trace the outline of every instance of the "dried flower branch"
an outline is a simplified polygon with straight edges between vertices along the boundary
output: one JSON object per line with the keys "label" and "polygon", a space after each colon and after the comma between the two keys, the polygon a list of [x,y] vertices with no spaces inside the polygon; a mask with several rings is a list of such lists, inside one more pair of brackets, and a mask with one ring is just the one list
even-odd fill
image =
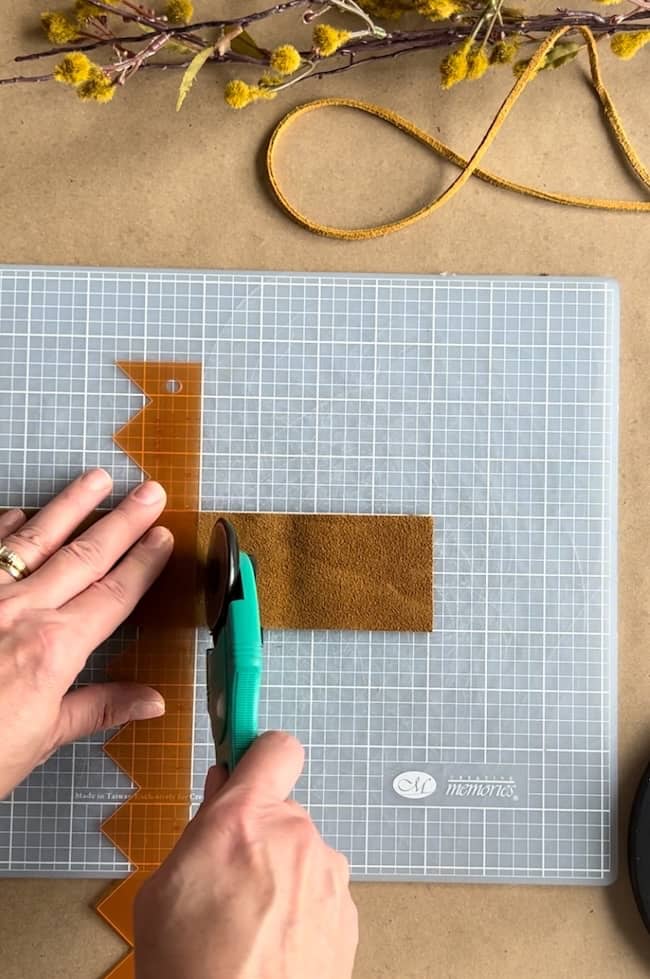
{"label": "dried flower branch", "polygon": [[[598,0],[607,11],[563,9],[532,15],[506,5],[506,0],[288,0],[235,18],[192,22],[192,0],[167,0],[160,10],[132,0],[76,0],[71,11],[47,11],[41,18],[51,48],[16,57],[15,62],[58,59],[48,74],[0,78],[0,86],[55,81],[71,86],[82,100],[108,102],[118,89],[143,70],[184,70],[178,102],[180,108],[199,72],[208,62],[256,67],[256,80],[233,79],[224,87],[224,98],[231,107],[240,109],[256,101],[275,98],[282,91],[306,80],[351,70],[369,62],[391,59],[424,50],[449,49],[439,66],[442,88],[480,78],[495,66],[511,64],[516,75],[527,65],[533,47],[561,26],[573,29],[551,49],[539,70],[561,67],[577,56],[583,46],[572,30],[587,26],[599,40],[608,39],[614,55],[628,60],[650,43],[650,0]],[[290,40],[269,49],[250,34],[249,27],[294,11],[300,13],[299,24],[313,24],[311,46],[305,49]],[[419,14],[423,24],[417,29],[400,30],[398,23],[406,14]],[[102,64],[91,61],[87,52],[105,49],[111,56]],[[320,18],[329,11],[343,18],[339,25],[327,23]]]}

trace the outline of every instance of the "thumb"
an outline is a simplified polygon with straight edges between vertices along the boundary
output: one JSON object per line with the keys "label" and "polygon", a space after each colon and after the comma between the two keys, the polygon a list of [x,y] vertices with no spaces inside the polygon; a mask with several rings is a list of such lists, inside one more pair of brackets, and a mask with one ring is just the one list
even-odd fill
{"label": "thumb", "polygon": [[202,809],[204,805],[217,795],[226,783],[228,779],[228,771],[225,765],[217,764],[209,767],[204,784],[204,797],[199,808]]}
{"label": "thumb", "polygon": [[230,791],[244,788],[263,797],[267,801],[285,801],[293,789],[302,771],[304,760],[304,749],[298,740],[287,732],[266,732],[256,740],[238,763],[221,793],[221,797],[226,796]]}
{"label": "thumb", "polygon": [[165,705],[162,696],[152,688],[140,684],[121,682],[88,685],[69,692],[63,697],[58,723],[57,744],[64,744],[102,730],[118,726],[133,720],[142,720],[161,716],[165,711]]}
{"label": "thumb", "polygon": [[204,796],[199,806],[194,818],[202,812],[210,801],[217,796],[228,780],[228,771],[226,766],[221,764],[217,764],[210,767],[207,772],[204,785]]}

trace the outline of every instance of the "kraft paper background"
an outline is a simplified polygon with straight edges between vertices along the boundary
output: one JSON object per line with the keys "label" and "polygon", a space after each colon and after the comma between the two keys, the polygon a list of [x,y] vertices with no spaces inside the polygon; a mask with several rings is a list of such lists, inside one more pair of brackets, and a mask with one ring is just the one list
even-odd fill
{"label": "kraft paper background", "polygon": [[[180,116],[173,112],[178,76],[153,74],[138,80],[108,106],[81,106],[68,91],[39,86],[0,88],[0,262],[386,272],[604,275],[618,278],[622,292],[620,447],[620,727],[621,833],[625,827],[631,794],[650,753],[650,586],[647,570],[650,533],[650,316],[648,310],[649,218],[564,209],[527,200],[472,182],[449,207],[400,235],[358,245],[321,240],[294,227],[271,203],[260,176],[261,152],[272,126],[292,104],[326,94],[352,95],[386,104],[465,153],[471,151],[510,82],[507,70],[441,94],[432,55],[421,54],[301,86],[284,98],[236,114],[223,107],[213,71],[199,79]],[[637,917],[627,885],[624,851],[620,879],[612,888],[371,884],[354,886],[361,917],[361,944],[354,979],[554,979],[640,979],[650,973],[650,940]],[[344,112],[307,118],[283,145],[281,175],[309,214],[337,223],[384,220],[427,198],[452,173],[425,150],[373,121]],[[580,66],[575,64],[534,80],[484,164],[513,178],[554,189],[604,196],[632,196],[640,191],[621,171]],[[121,956],[122,946],[89,907],[105,886],[100,881],[0,880],[0,942],[3,979],[94,979]],[[650,101],[645,96],[650,59],[647,49],[628,64],[604,57],[604,73],[631,135],[648,163],[650,156]],[[32,0],[0,0],[0,70],[8,74],[10,56],[38,41],[27,34],[41,7]]]}

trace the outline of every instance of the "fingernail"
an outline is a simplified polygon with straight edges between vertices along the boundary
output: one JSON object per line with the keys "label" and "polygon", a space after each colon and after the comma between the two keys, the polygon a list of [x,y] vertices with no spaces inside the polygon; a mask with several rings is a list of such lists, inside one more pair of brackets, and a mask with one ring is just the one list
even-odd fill
{"label": "fingernail", "polygon": [[26,518],[22,510],[14,508],[4,513],[3,522],[5,525],[5,533],[9,533],[21,526],[25,522]]}
{"label": "fingernail", "polygon": [[98,491],[110,488],[112,481],[111,476],[104,470],[100,468],[87,471],[82,478],[82,482],[89,488],[94,491]]}
{"label": "fingernail", "polygon": [[161,716],[165,713],[165,705],[162,697],[150,700],[138,701],[133,704],[129,712],[131,720],[141,720],[150,719]]}
{"label": "fingernail", "polygon": [[170,531],[166,527],[159,526],[151,529],[143,539],[143,545],[154,549],[167,548],[173,543],[173,537]]}
{"label": "fingernail", "polygon": [[137,487],[132,494],[139,502],[146,504],[152,504],[160,501],[163,497],[164,492],[162,486],[158,483],[154,481],[146,481]]}

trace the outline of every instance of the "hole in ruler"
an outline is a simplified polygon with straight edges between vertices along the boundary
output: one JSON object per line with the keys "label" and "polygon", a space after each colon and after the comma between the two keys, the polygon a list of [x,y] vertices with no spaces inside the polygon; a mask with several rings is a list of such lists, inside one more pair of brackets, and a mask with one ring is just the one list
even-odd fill
{"label": "hole in ruler", "polygon": [[166,381],[166,391],[171,394],[179,393],[182,389],[182,384],[178,379],[171,378]]}

